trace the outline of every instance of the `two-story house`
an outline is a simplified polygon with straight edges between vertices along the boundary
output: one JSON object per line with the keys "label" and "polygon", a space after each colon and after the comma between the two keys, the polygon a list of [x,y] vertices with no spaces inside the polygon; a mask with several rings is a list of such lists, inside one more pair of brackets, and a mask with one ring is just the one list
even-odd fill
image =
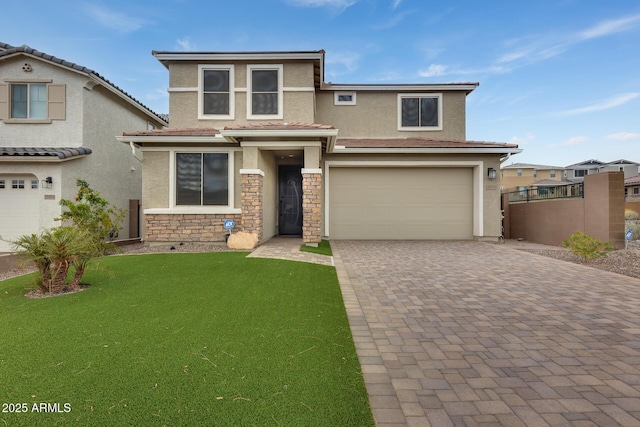
{"label": "two-story house", "polygon": [[275,235],[302,235],[305,243],[316,244],[324,236],[334,239],[497,239],[501,234],[499,171],[502,159],[521,150],[514,144],[467,141],[465,128],[466,96],[478,87],[478,83],[420,84],[333,84],[324,81],[325,51],[279,52],[152,52],[169,71],[170,127],[164,130],[125,132],[119,141],[134,145],[143,160],[143,207],[147,242],[225,241],[224,219],[234,219],[237,229],[256,234],[261,242]]}
{"label": "two-story house", "polygon": [[[0,237],[0,252],[11,251],[10,240],[58,225],[54,220],[61,212],[60,199],[73,199],[77,191],[76,179],[81,178],[87,181],[111,203],[129,211],[130,201],[141,199],[141,163],[131,155],[131,149],[115,141],[113,137],[127,130],[142,130],[166,127],[166,121],[93,70],[38,51],[26,46],[16,47],[0,42]],[[125,220],[119,237],[128,237],[138,225],[138,213],[136,207]]]}
{"label": "two-story house", "polygon": [[543,165],[523,163],[514,163],[502,167],[501,172],[501,185],[505,191],[524,190],[538,183],[546,185],[563,185],[563,172],[564,168],[556,166]]}

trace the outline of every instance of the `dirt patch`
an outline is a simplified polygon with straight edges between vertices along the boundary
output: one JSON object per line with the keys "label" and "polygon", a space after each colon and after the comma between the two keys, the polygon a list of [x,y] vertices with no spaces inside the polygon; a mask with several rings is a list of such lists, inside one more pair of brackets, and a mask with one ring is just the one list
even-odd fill
{"label": "dirt patch", "polygon": [[71,294],[79,292],[87,289],[91,286],[87,284],[80,284],[79,286],[73,289],[69,289],[66,285],[61,292],[54,293],[50,293],[44,292],[40,289],[35,289],[24,295],[29,298],[44,298],[53,297]]}

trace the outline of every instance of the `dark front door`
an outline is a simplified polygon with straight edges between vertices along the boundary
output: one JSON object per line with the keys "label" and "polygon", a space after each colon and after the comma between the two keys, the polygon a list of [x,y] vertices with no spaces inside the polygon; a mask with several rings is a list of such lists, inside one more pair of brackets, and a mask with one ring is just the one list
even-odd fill
{"label": "dark front door", "polygon": [[279,167],[279,235],[302,235],[302,178],[300,166],[294,166],[284,165]]}

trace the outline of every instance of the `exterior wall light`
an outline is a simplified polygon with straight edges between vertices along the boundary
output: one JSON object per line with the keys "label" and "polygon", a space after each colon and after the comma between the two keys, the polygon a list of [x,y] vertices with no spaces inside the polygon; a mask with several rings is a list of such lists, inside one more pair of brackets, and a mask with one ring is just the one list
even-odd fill
{"label": "exterior wall light", "polygon": [[52,188],[52,177],[50,176],[48,177],[47,177],[43,180],[42,181],[42,186],[45,188]]}
{"label": "exterior wall light", "polygon": [[496,179],[497,175],[497,171],[496,170],[492,168],[488,168],[488,178],[491,179]]}

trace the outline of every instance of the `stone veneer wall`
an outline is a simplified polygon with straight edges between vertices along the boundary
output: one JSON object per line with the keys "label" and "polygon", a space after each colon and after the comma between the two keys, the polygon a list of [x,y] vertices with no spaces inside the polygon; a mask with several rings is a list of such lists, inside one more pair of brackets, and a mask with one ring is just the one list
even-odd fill
{"label": "stone veneer wall", "polygon": [[242,217],[242,231],[250,233],[256,233],[258,236],[258,241],[261,241],[263,236],[263,199],[264,195],[263,186],[263,181],[264,177],[260,174],[243,174],[241,179]]}
{"label": "stone veneer wall", "polygon": [[223,224],[225,219],[232,219],[237,223],[241,222],[241,214],[147,214],[145,217],[145,240],[148,242],[225,242],[225,235],[229,233],[224,228]]}
{"label": "stone veneer wall", "polygon": [[303,181],[302,185],[303,193],[303,200],[302,204],[303,212],[303,243],[319,243],[321,240],[321,179],[321,173],[303,173]]}

